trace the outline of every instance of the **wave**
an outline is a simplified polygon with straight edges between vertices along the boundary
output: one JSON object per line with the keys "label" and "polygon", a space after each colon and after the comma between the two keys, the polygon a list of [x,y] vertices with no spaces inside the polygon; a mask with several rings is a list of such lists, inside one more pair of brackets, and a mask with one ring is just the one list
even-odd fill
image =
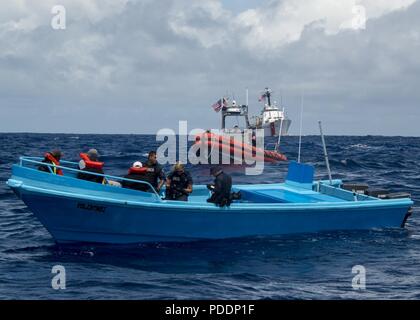
{"label": "wave", "polygon": [[[409,279],[418,279],[420,274],[413,264],[420,255],[420,188],[419,181],[420,138],[382,137],[326,137],[334,177],[369,184],[376,187],[410,192],[416,202],[413,215],[408,219],[407,230],[375,230],[367,232],[336,232],[292,236],[263,237],[181,244],[149,244],[126,247],[94,246],[87,244],[56,246],[46,231],[4,183],[10,177],[10,168],[20,155],[40,155],[53,148],[61,148],[67,159],[77,159],[79,152],[94,146],[100,151],[108,173],[122,172],[135,160],[145,161],[149,151],[158,147],[154,136],[88,135],[0,134],[0,240],[0,297],[33,298],[56,298],[56,292],[45,291],[45,280],[53,265],[62,264],[72,272],[77,271],[77,290],[67,290],[65,297],[71,299],[89,298],[130,299],[157,297],[194,299],[210,297],[232,299],[239,297],[246,299],[305,298],[327,299],[345,297],[354,298],[348,290],[343,290],[343,278],[347,284],[353,264],[369,262],[368,268],[387,275],[385,284],[382,276],[370,279],[369,297],[381,299],[396,296],[420,296],[419,280],[401,286],[401,274],[410,274]],[[302,161],[315,165],[318,178],[326,174],[322,147],[319,137],[303,137],[302,150]],[[239,170],[232,172],[234,183],[262,183],[282,181],[286,173],[287,163],[276,165],[266,165],[263,175],[247,177]],[[283,137],[281,150],[291,159],[297,159],[298,141],[297,137]],[[188,166],[196,184],[211,182],[207,166]],[[96,279],[89,283],[93,273]],[[110,275],[117,280],[108,281]],[[9,281],[18,277],[19,281]]]}

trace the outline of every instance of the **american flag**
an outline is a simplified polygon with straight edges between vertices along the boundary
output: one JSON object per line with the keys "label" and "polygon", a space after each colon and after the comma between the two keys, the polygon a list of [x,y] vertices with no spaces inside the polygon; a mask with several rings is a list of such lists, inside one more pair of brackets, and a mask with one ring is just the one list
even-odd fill
{"label": "american flag", "polygon": [[223,108],[222,107],[226,107],[227,105],[227,99],[223,98],[223,106],[222,105],[222,99],[220,99],[215,103],[212,105],[212,107],[215,111],[216,112],[221,112],[219,111]]}
{"label": "american flag", "polygon": [[265,102],[267,96],[265,92],[262,96],[261,95],[258,101],[260,102],[263,101]]}

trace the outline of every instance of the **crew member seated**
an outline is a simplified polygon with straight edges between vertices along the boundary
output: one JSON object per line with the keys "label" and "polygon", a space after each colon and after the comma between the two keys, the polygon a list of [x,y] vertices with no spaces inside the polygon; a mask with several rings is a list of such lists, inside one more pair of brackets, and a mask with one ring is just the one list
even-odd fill
{"label": "crew member seated", "polygon": [[81,159],[79,163],[79,168],[82,172],[78,172],[77,178],[80,179],[97,183],[106,184],[106,179],[102,176],[95,175],[87,173],[90,172],[100,174],[104,174],[103,168],[104,164],[103,162],[99,162],[99,152],[95,149],[90,149],[87,154],[85,153],[80,154]]}
{"label": "crew member seated", "polygon": [[62,156],[62,152],[58,150],[54,150],[46,153],[42,162],[47,164],[51,164],[51,166],[45,165],[40,165],[38,168],[39,171],[41,171],[58,175],[63,175],[62,169],[56,168],[60,166],[60,161]]}
{"label": "crew member seated", "polygon": [[215,204],[220,207],[228,206],[229,207],[232,201],[231,191],[232,185],[232,180],[231,176],[223,172],[222,168],[218,167],[212,167],[210,170],[210,174],[215,177],[214,184],[210,185],[207,185],[207,187],[212,193],[211,197],[206,201]]}
{"label": "crew member seated", "polygon": [[[142,163],[140,161],[136,161],[129,170],[128,175],[124,176],[124,178],[132,180],[141,181],[145,181],[147,171],[147,167],[143,167]],[[123,180],[122,183],[122,187],[125,188],[147,192],[145,191],[150,191],[150,186],[146,184],[142,183],[138,183],[130,181]]]}
{"label": "crew member seated", "polygon": [[166,183],[166,195],[165,200],[188,201],[188,196],[192,193],[193,189],[192,187],[193,183],[192,177],[188,171],[186,171],[184,165],[178,162],[174,166],[172,172],[168,176]]}

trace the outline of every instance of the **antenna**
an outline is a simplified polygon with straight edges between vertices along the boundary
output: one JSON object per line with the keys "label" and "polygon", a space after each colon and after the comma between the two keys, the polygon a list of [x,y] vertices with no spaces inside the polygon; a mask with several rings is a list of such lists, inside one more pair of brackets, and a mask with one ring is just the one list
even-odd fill
{"label": "antenna", "polygon": [[280,90],[280,97],[281,103],[280,101],[280,106],[283,106],[283,90]]}
{"label": "antenna", "polygon": [[302,136],[303,120],[304,102],[303,93],[301,93],[301,109],[300,126],[299,142],[298,159],[298,163],[301,163],[301,150]]}
{"label": "antenna", "polygon": [[249,91],[247,87],[246,90],[246,109],[244,110],[245,112],[245,118],[247,129],[251,128],[250,127],[249,116]]}
{"label": "antenna", "polygon": [[246,102],[247,108],[249,105],[249,91],[247,87],[246,89]]}
{"label": "antenna", "polygon": [[267,86],[266,90],[266,94],[268,102],[268,106],[271,107],[271,91]]}
{"label": "antenna", "polygon": [[283,116],[280,123],[279,132],[279,136],[278,141],[276,145],[276,150],[278,153],[279,149],[281,140],[282,131],[283,127],[284,115],[285,109],[283,106]]}
{"label": "antenna", "polygon": [[224,97],[222,96],[220,100],[222,113],[222,128],[220,129],[224,130],[225,129],[226,121],[226,116],[224,108]]}
{"label": "antenna", "polygon": [[319,121],[319,125],[320,131],[323,147],[325,160],[327,169],[330,182],[331,186],[333,184],[332,181],[332,176],[329,163],[329,159],[327,150],[324,136],[322,127],[322,123],[323,122]]}

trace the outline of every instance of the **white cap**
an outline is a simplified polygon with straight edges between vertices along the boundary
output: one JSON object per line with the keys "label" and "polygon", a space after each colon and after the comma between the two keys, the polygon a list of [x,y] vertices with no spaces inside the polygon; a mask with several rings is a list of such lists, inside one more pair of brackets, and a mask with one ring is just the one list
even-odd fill
{"label": "white cap", "polygon": [[133,163],[133,167],[136,168],[136,167],[139,168],[143,167],[142,163],[139,161],[137,161]]}

